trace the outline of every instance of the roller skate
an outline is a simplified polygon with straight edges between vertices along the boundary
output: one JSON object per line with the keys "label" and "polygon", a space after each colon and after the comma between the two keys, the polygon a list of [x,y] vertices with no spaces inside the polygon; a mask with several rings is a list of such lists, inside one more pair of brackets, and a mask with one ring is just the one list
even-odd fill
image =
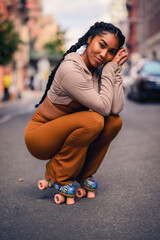
{"label": "roller skate", "polygon": [[96,181],[91,177],[92,178],[89,178],[84,181],[79,182],[81,186],[81,188],[78,188],[76,191],[76,195],[79,199],[80,198],[87,196],[89,198],[95,198],[95,192],[93,192],[97,189],[98,185]]}
{"label": "roller skate", "polygon": [[38,183],[38,187],[40,190],[44,190],[48,188],[49,187],[54,187],[59,194],[55,194],[54,198],[54,202],[57,204],[60,204],[65,202],[66,200],[66,204],[70,204],[70,205],[75,203],[75,199],[74,198],[76,193],[76,189],[74,185],[71,183],[67,185],[63,186],[61,186],[57,184],[52,180],[50,176],[49,176],[45,179],[47,180],[39,180]]}

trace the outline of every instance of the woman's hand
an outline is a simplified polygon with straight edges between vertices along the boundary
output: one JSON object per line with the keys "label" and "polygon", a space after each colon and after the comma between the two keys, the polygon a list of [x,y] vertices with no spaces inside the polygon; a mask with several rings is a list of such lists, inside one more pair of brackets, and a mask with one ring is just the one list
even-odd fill
{"label": "woman's hand", "polygon": [[126,62],[128,58],[128,53],[126,53],[126,48],[122,48],[118,50],[118,51],[114,57],[111,62],[113,62],[119,65],[120,66]]}

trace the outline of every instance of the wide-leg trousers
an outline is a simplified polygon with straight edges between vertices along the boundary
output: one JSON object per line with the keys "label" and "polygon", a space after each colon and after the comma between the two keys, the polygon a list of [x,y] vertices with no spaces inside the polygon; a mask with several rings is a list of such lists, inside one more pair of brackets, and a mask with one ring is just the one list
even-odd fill
{"label": "wide-leg trousers", "polygon": [[48,120],[37,110],[27,125],[25,131],[25,143],[30,153],[35,157],[42,160],[49,160],[46,165],[47,172],[58,185],[67,185],[75,180],[80,181],[84,180],[93,175],[97,170],[102,162],[112,140],[116,137],[122,126],[122,121],[120,116],[109,116],[105,118],[98,113],[91,111],[85,111],[69,114],[53,120]]}

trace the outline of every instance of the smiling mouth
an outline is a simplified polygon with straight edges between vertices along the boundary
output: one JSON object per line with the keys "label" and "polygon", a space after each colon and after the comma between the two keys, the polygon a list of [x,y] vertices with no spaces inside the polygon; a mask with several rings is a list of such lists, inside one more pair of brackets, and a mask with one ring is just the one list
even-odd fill
{"label": "smiling mouth", "polygon": [[97,62],[101,64],[103,64],[103,61],[96,57],[95,56],[96,62]]}

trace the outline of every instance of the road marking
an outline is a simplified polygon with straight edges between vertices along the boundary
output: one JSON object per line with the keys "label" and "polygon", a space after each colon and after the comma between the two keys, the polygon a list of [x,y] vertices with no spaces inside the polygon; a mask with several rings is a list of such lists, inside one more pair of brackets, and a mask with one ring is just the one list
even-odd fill
{"label": "road marking", "polygon": [[20,109],[22,110],[15,112],[17,113],[12,114],[8,114],[1,118],[0,119],[0,125],[10,120],[15,117],[19,116],[20,115],[26,114],[31,112],[34,111],[34,107],[33,106],[29,106],[29,107],[24,110],[25,109]]}
{"label": "road marking", "polygon": [[0,124],[2,124],[8,121],[12,118],[12,115],[9,114],[5,116],[0,119]]}

